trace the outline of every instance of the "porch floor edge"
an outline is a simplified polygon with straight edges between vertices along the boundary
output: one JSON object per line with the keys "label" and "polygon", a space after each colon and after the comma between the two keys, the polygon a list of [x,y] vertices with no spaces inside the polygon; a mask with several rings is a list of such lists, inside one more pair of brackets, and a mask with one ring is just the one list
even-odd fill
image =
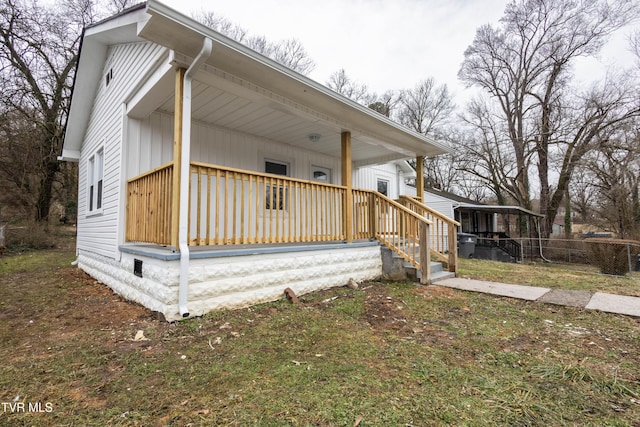
{"label": "porch floor edge", "polygon": [[[268,254],[324,250],[369,247],[380,245],[378,241],[363,240],[350,243],[344,242],[321,242],[309,243],[275,244],[235,245],[223,245],[215,247],[191,247],[189,259],[201,259],[227,257]],[[180,259],[180,253],[172,250],[172,248],[148,244],[125,244],[118,247],[120,252],[152,258],[164,261],[174,261]]]}

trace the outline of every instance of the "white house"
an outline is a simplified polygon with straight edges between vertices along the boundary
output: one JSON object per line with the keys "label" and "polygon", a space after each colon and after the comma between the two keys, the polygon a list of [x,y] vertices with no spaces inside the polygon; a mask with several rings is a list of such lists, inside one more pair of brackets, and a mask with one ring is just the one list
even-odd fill
{"label": "white house", "polygon": [[430,280],[430,257],[436,257],[456,272],[455,241],[439,239],[431,230],[456,226],[453,221],[430,210],[414,197],[401,197],[402,159],[439,155],[448,151],[448,146],[414,132],[257,53],[158,2],[149,1],[89,27],[84,30],[61,160],[79,162],[79,186],[77,251],[79,267],[124,296],[163,314],[169,320],[202,314],[213,309],[239,307],[280,298],[287,287],[299,294],[347,283],[348,279],[363,280],[381,276],[381,246],[387,246],[420,271],[423,283]]}

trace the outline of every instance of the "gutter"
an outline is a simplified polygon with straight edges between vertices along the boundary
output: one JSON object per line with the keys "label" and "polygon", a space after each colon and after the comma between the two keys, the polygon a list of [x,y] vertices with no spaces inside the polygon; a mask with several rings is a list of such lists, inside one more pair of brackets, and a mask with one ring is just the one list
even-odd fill
{"label": "gutter", "polygon": [[202,48],[200,52],[186,71],[184,77],[183,100],[182,151],[181,160],[180,191],[180,204],[178,241],[180,252],[180,280],[178,294],[179,313],[184,318],[189,317],[188,302],[189,268],[189,264],[190,254],[188,242],[188,229],[190,173],[191,120],[192,80],[194,74],[205,62],[210,57],[212,52],[213,42],[209,37],[205,37]]}

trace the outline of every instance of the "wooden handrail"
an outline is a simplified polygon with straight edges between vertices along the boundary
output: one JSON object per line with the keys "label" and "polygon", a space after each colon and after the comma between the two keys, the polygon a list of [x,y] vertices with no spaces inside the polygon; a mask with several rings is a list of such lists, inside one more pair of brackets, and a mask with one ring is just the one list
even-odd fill
{"label": "wooden handrail", "polygon": [[[421,272],[420,283],[430,283],[430,229],[434,222],[376,191],[354,189],[354,201],[361,200],[368,194],[369,201],[367,223],[368,230],[372,237],[376,239],[400,256]],[[356,215],[355,220],[361,218]]]}
{"label": "wooden handrail", "polygon": [[445,222],[450,223],[457,227],[461,225],[459,222],[441,213],[427,206],[423,203],[419,201],[416,197],[404,195],[399,196],[399,200],[404,201],[408,201],[414,205],[417,208],[423,211],[424,213],[417,212],[423,215],[427,213],[431,216],[439,218]]}
{"label": "wooden handrail", "polygon": [[151,170],[136,176],[127,180],[127,183],[129,183],[137,181],[146,177],[157,173],[158,172],[173,166],[173,162],[169,162],[162,165]]}
{"label": "wooden handrail", "polygon": [[457,274],[457,229],[460,225],[460,223],[433,209],[427,206],[414,197],[404,195],[399,197],[399,202],[419,214],[432,220],[434,224],[434,228],[431,232],[431,254],[441,261],[447,263],[448,270]]}
{"label": "wooden handrail", "polygon": [[345,186],[321,182],[319,181],[307,180],[280,175],[260,172],[224,166],[215,165],[199,162],[191,162],[192,171],[194,167],[213,168],[219,170],[260,177],[286,180],[291,182],[295,182],[307,184],[317,185],[325,187],[332,187],[342,189],[346,189]]}

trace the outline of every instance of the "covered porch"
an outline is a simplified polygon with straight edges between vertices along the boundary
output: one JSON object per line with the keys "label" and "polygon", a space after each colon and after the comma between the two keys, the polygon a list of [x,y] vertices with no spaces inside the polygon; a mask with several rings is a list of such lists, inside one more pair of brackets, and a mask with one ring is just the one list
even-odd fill
{"label": "covered porch", "polygon": [[459,203],[455,208],[456,217],[460,223],[462,232],[477,235],[476,248],[474,257],[482,259],[488,259],[506,262],[521,262],[523,258],[523,242],[528,241],[538,235],[539,229],[539,220],[544,216],[535,212],[516,206],[485,205],[468,203]]}
{"label": "covered porch", "polygon": [[[456,228],[458,223],[432,210],[413,197],[403,196],[397,202],[375,191],[285,177],[276,175],[192,162],[190,166],[189,193],[187,209],[186,239],[190,251],[235,250],[241,251],[253,247],[271,248],[289,245],[295,251],[296,245],[324,243],[346,243],[375,240],[387,246],[420,271],[423,283],[430,282],[429,264],[432,258],[445,263],[449,271],[457,272],[457,265],[456,247]],[[171,163],[129,180],[127,185],[126,242],[155,244],[175,253],[179,253],[179,230],[174,221],[174,165]]]}

